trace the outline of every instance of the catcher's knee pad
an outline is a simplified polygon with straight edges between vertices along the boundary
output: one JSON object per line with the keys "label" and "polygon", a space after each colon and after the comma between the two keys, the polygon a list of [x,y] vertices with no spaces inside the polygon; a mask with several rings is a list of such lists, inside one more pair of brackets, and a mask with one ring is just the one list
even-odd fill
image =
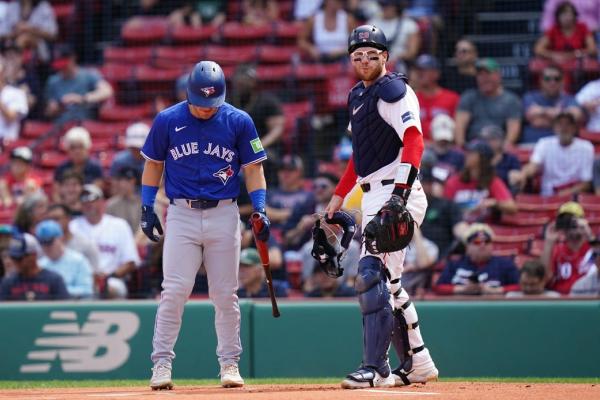
{"label": "catcher's knee pad", "polygon": [[355,288],[358,295],[359,302],[361,309],[363,315],[376,312],[389,304],[389,291],[386,284],[386,277],[383,264],[379,258],[371,256],[366,256],[359,261],[358,272],[355,282]]}
{"label": "catcher's knee pad", "polygon": [[392,345],[393,344],[400,362],[400,366],[392,372],[401,378],[406,385],[411,384],[407,376],[412,370],[413,361],[411,356],[424,350],[426,346],[421,342],[419,346],[411,347],[411,341],[409,337],[409,331],[414,330],[418,327],[418,321],[407,322],[405,311],[412,305],[412,301],[407,301],[402,307],[393,311],[393,315],[394,319],[393,324]]}

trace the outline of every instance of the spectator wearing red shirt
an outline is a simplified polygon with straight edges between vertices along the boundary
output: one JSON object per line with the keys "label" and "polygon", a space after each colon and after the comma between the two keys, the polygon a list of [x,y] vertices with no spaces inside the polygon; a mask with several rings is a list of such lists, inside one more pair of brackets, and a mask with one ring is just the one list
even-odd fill
{"label": "spectator wearing red shirt", "polygon": [[546,229],[542,259],[545,263],[548,277],[548,288],[563,294],[569,294],[573,285],[580,279],[584,277],[595,264],[594,252],[589,242],[592,237],[591,231],[587,221],[583,216],[583,209],[576,203],[570,202],[560,207],[556,221],[552,222]]}
{"label": "spectator wearing red shirt", "polygon": [[507,257],[492,256],[492,247],[493,232],[487,224],[474,223],[464,233],[463,238],[466,248],[466,253],[461,259],[449,262],[445,267],[434,289],[436,293],[444,295],[456,294],[461,295],[498,295],[519,289],[519,274],[513,260]]}
{"label": "spectator wearing red shirt", "polygon": [[460,97],[456,92],[444,88],[438,85],[440,77],[440,68],[439,63],[436,58],[428,54],[422,54],[417,59],[415,64],[416,70],[415,76],[417,81],[417,87],[419,88],[416,92],[420,107],[420,116],[423,132],[424,140],[431,140],[431,135],[430,126],[433,119],[436,115],[445,114],[453,117],[455,113]]}
{"label": "spectator wearing red shirt", "polygon": [[518,210],[510,192],[502,180],[496,176],[495,169],[491,163],[493,152],[489,145],[482,141],[474,141],[467,146],[467,151],[464,167],[460,173],[453,175],[447,180],[444,191],[444,197],[456,203],[464,211],[463,218],[468,222],[485,221],[490,220],[494,211],[513,213]]}
{"label": "spectator wearing red shirt", "polygon": [[9,171],[4,177],[0,178],[0,203],[7,207],[21,204],[25,197],[40,190],[42,186],[41,178],[34,173],[31,169],[32,157],[32,151],[27,147],[17,147],[11,151],[10,158]]}
{"label": "spectator wearing red shirt", "polygon": [[598,53],[593,35],[585,24],[577,21],[578,13],[572,3],[565,1],[556,8],[555,15],[555,23],[537,42],[535,46],[534,51],[537,56],[549,59],[557,63],[562,64],[577,57],[594,56]]}

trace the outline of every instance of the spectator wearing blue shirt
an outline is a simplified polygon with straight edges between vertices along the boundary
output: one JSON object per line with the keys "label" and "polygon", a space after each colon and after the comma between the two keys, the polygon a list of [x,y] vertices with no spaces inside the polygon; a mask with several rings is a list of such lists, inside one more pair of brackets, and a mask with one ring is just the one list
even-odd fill
{"label": "spectator wearing blue shirt", "polygon": [[127,127],[125,138],[125,145],[127,148],[117,153],[114,158],[110,170],[110,174],[111,178],[115,178],[118,175],[119,171],[126,167],[134,169],[138,171],[140,178],[142,175],[145,160],[141,154],[140,151],[145,142],[151,128],[146,124],[142,122],[136,122]]}
{"label": "spectator wearing blue shirt", "polygon": [[461,295],[503,295],[507,292],[519,290],[519,273],[512,259],[507,257],[493,256],[492,251],[493,231],[487,224],[474,223],[465,232],[463,238],[466,248],[466,254],[458,260],[448,262],[441,274],[434,289],[439,294],[448,295],[452,294]]}
{"label": "spectator wearing blue shirt", "polygon": [[40,267],[57,273],[61,275],[65,283],[70,296],[74,298],[88,298],[93,296],[93,277],[92,268],[88,260],[81,254],[73,250],[66,248],[63,242],[63,232],[61,227],[56,221],[50,220],[46,220],[39,223],[36,228],[36,235],[43,249],[44,256],[40,258],[39,263]]}
{"label": "spectator wearing blue shirt", "polygon": [[461,170],[464,164],[464,153],[456,148],[454,143],[455,137],[455,123],[451,116],[444,114],[438,114],[432,119],[431,126],[431,134],[433,141],[430,147],[430,151],[434,153],[436,157],[435,167],[438,175],[443,174],[440,178],[444,181],[449,176]]}
{"label": "spectator wearing blue shirt", "polygon": [[101,165],[95,160],[90,157],[92,142],[90,134],[88,130],[79,126],[75,126],[66,132],[62,140],[63,145],[68,155],[68,159],[66,160],[57,167],[54,174],[54,182],[62,182],[63,176],[69,169],[82,175],[85,184],[93,183],[102,188],[103,180],[103,173]]}
{"label": "spectator wearing blue shirt", "polygon": [[0,300],[24,301],[51,300],[57,300],[68,299],[69,295],[62,277],[58,274],[52,271],[40,267],[37,261],[37,253],[40,246],[36,239],[33,235],[26,233],[17,233],[11,238],[8,250],[8,255],[16,269],[15,273],[5,276],[0,284]]}
{"label": "spectator wearing blue shirt", "polygon": [[486,142],[493,151],[493,155],[491,163],[495,168],[496,176],[500,178],[506,185],[509,188],[514,187],[516,182],[510,177],[521,170],[521,164],[517,157],[513,154],[504,150],[504,131],[499,127],[494,125],[490,125],[483,128],[479,135],[482,140]]}
{"label": "spectator wearing blue shirt", "polygon": [[521,138],[520,143],[529,144],[535,144],[540,138],[552,136],[554,133],[552,129],[553,121],[559,113],[566,110],[573,113],[573,114],[579,122],[583,119],[583,114],[582,110],[577,103],[574,97],[567,94],[563,91],[564,84],[563,73],[560,67],[552,65],[548,65],[543,70],[541,75],[539,84],[540,90],[530,91],[525,94],[523,100],[524,113],[526,122]]}
{"label": "spectator wearing blue shirt", "polygon": [[[257,250],[253,248],[246,248],[241,251],[240,256],[239,280],[240,286],[238,290],[238,297],[243,298],[265,298],[269,297],[268,288],[265,282],[264,270]],[[287,283],[279,280],[273,279],[273,285],[275,296],[279,298],[288,296],[288,290]]]}

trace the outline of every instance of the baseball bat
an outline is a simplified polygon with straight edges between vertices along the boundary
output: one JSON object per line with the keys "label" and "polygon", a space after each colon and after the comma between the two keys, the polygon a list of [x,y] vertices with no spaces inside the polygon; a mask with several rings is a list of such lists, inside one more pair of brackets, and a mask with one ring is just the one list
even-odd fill
{"label": "baseball bat", "polygon": [[268,289],[272,306],[272,313],[273,317],[278,318],[280,314],[275,296],[272,280],[268,249],[266,242],[259,240],[257,234],[263,227],[263,222],[259,213],[252,213],[251,218],[252,230],[259,255],[265,272]]}

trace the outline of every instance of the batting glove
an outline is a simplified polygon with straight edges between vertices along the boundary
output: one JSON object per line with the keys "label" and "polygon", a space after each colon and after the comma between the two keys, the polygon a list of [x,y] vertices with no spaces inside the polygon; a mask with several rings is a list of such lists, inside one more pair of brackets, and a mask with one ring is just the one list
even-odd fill
{"label": "batting glove", "polygon": [[[158,236],[163,234],[163,230],[160,222],[157,216],[152,207],[148,206],[142,206],[142,210],[141,221],[140,225],[145,235],[151,240],[158,243],[160,237]],[[159,235],[154,235],[154,229],[155,227]]]}
{"label": "batting glove", "polygon": [[254,212],[260,216],[260,220],[262,223],[262,227],[259,231],[255,232],[256,238],[264,242],[268,241],[268,240],[270,236],[270,221],[266,214],[265,210],[259,210],[261,211],[256,211]]}

